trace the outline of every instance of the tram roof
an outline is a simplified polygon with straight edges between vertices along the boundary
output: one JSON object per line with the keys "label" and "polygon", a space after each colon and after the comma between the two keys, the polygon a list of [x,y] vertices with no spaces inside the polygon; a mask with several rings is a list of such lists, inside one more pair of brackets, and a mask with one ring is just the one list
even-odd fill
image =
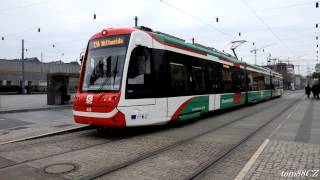
{"label": "tram roof", "polygon": [[256,65],[250,64],[240,61],[236,58],[235,57],[220,51],[214,48],[208,47],[206,49],[204,45],[203,47],[192,44],[179,39],[180,38],[172,38],[162,34],[155,32],[149,32],[156,36],[159,40],[179,46],[196,51],[214,56],[223,59],[221,60],[229,61],[233,63],[236,63],[249,66],[250,67],[259,70],[266,71],[270,71],[267,69]]}
{"label": "tram roof", "polygon": [[156,32],[150,32],[154,35],[160,40],[164,41],[165,42],[173,44],[184,47],[185,48],[197,51],[214,56],[233,62],[238,63],[245,64],[234,57],[225,53],[219,51],[213,48],[208,47],[208,48],[201,47],[187,42],[166,36],[167,35],[160,34]]}
{"label": "tram roof", "polygon": [[[140,30],[146,32],[154,38],[159,41],[165,42],[165,44],[172,44],[176,46],[181,47],[185,49],[190,50],[193,52],[198,52],[202,54],[208,54],[219,58],[222,60],[229,62],[248,66],[255,69],[266,72],[270,70],[267,69],[256,65],[246,63],[238,60],[238,59],[231,55],[211,47],[207,47],[203,45],[197,44],[193,44],[186,42],[182,39],[164,33],[152,31],[150,28],[144,27],[136,27],[134,28],[131,27],[127,28],[109,28],[104,30],[108,31],[108,35],[121,34],[129,34],[136,30]],[[90,39],[94,39],[96,38],[103,37],[103,31],[101,31],[92,36]]]}

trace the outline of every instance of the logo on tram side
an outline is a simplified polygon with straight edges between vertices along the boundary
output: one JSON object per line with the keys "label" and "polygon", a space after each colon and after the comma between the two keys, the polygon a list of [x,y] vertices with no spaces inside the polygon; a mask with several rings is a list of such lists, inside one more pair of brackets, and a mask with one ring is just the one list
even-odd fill
{"label": "logo on tram side", "polygon": [[237,103],[241,103],[241,93],[235,93],[234,98],[234,102]]}
{"label": "logo on tram side", "polygon": [[234,99],[233,98],[229,98],[227,99],[221,99],[221,103],[223,104],[228,103],[233,103],[234,101]]}
{"label": "logo on tram side", "polygon": [[87,105],[88,104],[92,104],[93,102],[93,95],[87,95],[86,100]]}

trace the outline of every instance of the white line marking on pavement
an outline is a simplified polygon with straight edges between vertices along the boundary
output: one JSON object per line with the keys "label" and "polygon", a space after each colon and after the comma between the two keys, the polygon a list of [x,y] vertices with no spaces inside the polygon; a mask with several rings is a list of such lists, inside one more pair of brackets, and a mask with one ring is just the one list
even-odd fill
{"label": "white line marking on pavement", "polygon": [[271,140],[267,139],[260,145],[260,146],[254,154],[246,164],[241,170],[236,177],[235,180],[242,180],[251,168],[254,163],[258,157],[262,152],[269,142]]}
{"label": "white line marking on pavement", "polygon": [[0,118],[0,121],[7,120],[5,119],[4,119]]}
{"label": "white line marking on pavement", "polygon": [[294,112],[300,107],[301,103],[301,101],[295,108],[295,109],[288,114],[285,120],[282,121],[272,132],[268,137],[260,146],[254,154],[246,164],[241,170],[236,177],[235,180],[242,180],[251,168],[254,163],[258,157],[262,152],[265,148],[269,142],[271,137],[279,130],[286,121],[290,119]]}

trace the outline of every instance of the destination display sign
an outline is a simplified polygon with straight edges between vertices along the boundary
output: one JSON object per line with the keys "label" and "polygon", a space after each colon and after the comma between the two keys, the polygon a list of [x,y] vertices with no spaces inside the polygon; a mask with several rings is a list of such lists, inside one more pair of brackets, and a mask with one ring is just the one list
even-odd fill
{"label": "destination display sign", "polygon": [[128,37],[126,36],[112,36],[114,37],[109,37],[96,39],[91,41],[90,44],[90,49],[95,49],[107,47],[122,46],[126,46],[128,41]]}
{"label": "destination display sign", "polygon": [[117,38],[111,39],[107,39],[97,40],[93,41],[93,48],[98,48],[108,46],[120,45],[124,43],[124,39],[119,37]]}

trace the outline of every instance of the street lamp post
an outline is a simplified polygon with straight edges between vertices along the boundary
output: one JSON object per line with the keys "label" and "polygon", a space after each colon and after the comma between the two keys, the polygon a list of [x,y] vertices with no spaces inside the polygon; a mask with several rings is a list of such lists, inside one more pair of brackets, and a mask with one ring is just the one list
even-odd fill
{"label": "street lamp post", "polygon": [[24,94],[25,92],[25,86],[24,88],[25,84],[25,74],[24,59],[24,39],[22,39],[22,53],[21,57],[22,69],[22,76],[21,89],[21,93]]}

